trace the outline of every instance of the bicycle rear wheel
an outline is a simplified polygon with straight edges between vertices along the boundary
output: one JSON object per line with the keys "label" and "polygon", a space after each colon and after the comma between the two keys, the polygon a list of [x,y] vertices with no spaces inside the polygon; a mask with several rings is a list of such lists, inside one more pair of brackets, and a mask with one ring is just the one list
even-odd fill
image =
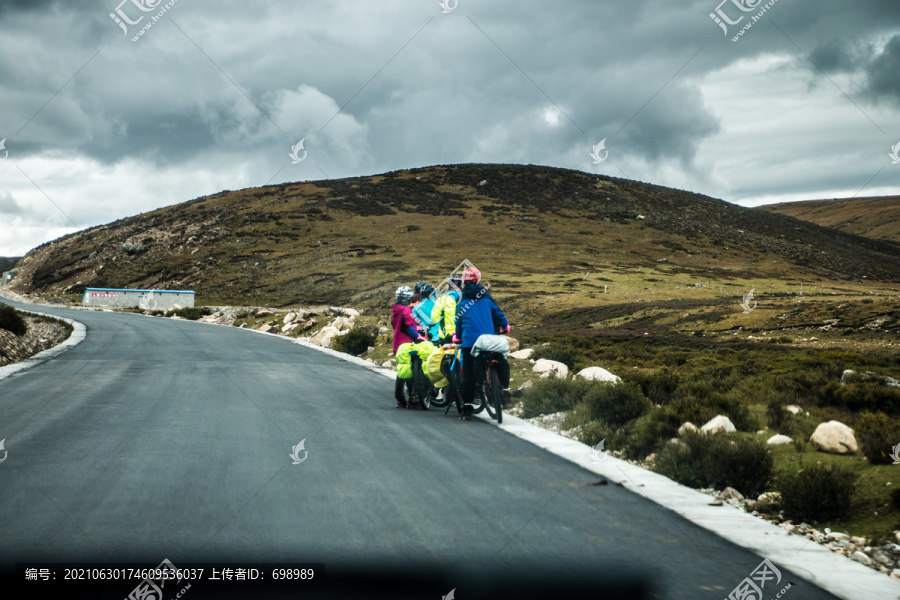
{"label": "bicycle rear wheel", "polygon": [[480,386],[478,392],[483,404],[486,408],[490,417],[496,420],[497,416],[496,404],[493,398],[493,392],[491,384],[491,380],[494,375],[493,370],[488,366],[485,375],[484,380]]}
{"label": "bicycle rear wheel", "polygon": [[494,410],[492,416],[497,420],[498,424],[502,423],[502,407],[503,401],[502,388],[500,384],[498,373],[493,368],[489,368],[487,372],[487,376],[489,387],[489,393],[491,404],[493,404]]}

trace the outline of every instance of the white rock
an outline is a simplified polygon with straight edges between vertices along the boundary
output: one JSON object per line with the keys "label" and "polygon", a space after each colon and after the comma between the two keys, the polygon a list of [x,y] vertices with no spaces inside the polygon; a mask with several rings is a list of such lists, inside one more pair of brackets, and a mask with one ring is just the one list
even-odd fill
{"label": "white rock", "polygon": [[518,340],[514,338],[507,335],[508,336],[503,336],[507,341],[509,345],[509,352],[517,352],[520,348],[520,344]]}
{"label": "white rock", "polygon": [[781,494],[778,492],[767,492],[762,494],[758,497],[757,501],[761,503],[776,502],[781,499]]}
{"label": "white rock", "polygon": [[825,536],[832,541],[836,541],[849,540],[850,536],[848,534],[841,532],[830,532]]}
{"label": "white rock", "polygon": [[293,312],[290,312],[284,317],[283,324],[287,325],[291,323],[297,318],[297,314]]}
{"label": "white rock", "polygon": [[327,327],[332,327],[336,329],[340,332],[346,332],[353,328],[354,322],[354,317],[338,316],[328,324]]}
{"label": "white rock", "polygon": [[697,427],[693,423],[689,422],[685,422],[678,429],[677,433],[679,437],[684,437],[687,432],[697,432]]}
{"label": "white rock", "polygon": [[270,325],[268,324],[264,324],[259,327],[258,326],[258,331],[264,332],[265,333],[271,332],[275,329]]}
{"label": "white rock", "polygon": [[546,359],[538,359],[533,366],[533,372],[540,373],[541,378],[557,377],[564,379],[568,377],[568,367],[563,363]]}
{"label": "white rock", "polygon": [[780,434],[778,434],[771,437],[767,440],[767,444],[774,445],[779,445],[790,444],[794,441],[790,437]]}
{"label": "white rock", "polygon": [[331,348],[334,338],[340,333],[336,328],[332,327],[326,326],[310,338],[308,342],[327,348]]}
{"label": "white rock", "polygon": [[297,323],[290,323],[286,325],[285,325],[282,331],[284,334],[288,333],[299,326]]}
{"label": "white rock", "polygon": [[852,429],[846,425],[837,421],[829,421],[818,426],[810,438],[809,442],[817,449],[821,451],[826,452],[842,454],[853,453],[857,451],[858,446]]}
{"label": "white rock", "polygon": [[530,348],[528,349],[524,349],[513,352],[512,351],[509,355],[511,358],[523,360],[525,359],[529,359],[532,354],[534,350]]}
{"label": "white rock", "polygon": [[578,372],[576,376],[584,379],[616,383],[621,382],[621,378],[600,367],[588,367]]}
{"label": "white rock", "polygon": [[861,563],[867,566],[870,566],[872,561],[867,555],[860,551],[856,551],[852,554],[851,558],[856,561]]}
{"label": "white rock", "polygon": [[719,493],[718,498],[727,501],[733,499],[739,502],[744,500],[744,496],[739,492],[735,489],[731,487],[726,487],[723,491]]}
{"label": "white rock", "polygon": [[379,333],[381,334],[385,334],[391,331],[386,327],[380,327],[379,329]]}
{"label": "white rock", "polygon": [[795,405],[786,405],[784,408],[793,414],[798,414],[801,412],[801,408],[799,406]]}
{"label": "white rock", "polygon": [[529,389],[533,386],[533,382],[529,380],[525,382],[517,388],[517,391],[524,391]]}
{"label": "white rock", "polygon": [[701,427],[701,430],[709,433],[730,432],[734,432],[737,430],[728,417],[723,415],[718,415]]}

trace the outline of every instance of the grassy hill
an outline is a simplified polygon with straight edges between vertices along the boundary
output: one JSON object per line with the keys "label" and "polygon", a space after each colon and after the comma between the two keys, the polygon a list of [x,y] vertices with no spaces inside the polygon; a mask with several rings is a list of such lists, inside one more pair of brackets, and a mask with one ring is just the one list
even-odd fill
{"label": "grassy hill", "polygon": [[428,167],[369,177],[288,184],[223,192],[72,234],[32,250],[19,265],[23,273],[16,282],[18,290],[74,298],[86,287],[194,288],[203,304],[263,304],[279,306],[307,303],[330,303],[372,308],[386,305],[398,285],[422,279],[439,282],[465,257],[480,267],[489,281],[522,311],[539,310],[552,298],[559,307],[578,305],[605,289],[620,298],[700,283],[725,295],[725,288],[777,287],[775,281],[900,282],[900,248],[892,244],[833,231],[783,215],[744,208],[701,195],[631,181],[548,167],[479,164]]}
{"label": "grassy hill", "polygon": [[896,241],[900,244],[900,195],[890,197],[860,198],[837,200],[818,200],[775,204],[759,207],[758,210],[786,215],[832,229],[876,239]]}

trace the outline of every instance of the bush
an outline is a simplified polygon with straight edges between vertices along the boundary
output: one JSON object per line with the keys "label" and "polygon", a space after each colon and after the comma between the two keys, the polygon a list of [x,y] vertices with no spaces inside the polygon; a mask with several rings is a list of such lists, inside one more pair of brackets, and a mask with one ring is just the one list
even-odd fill
{"label": "bush", "polygon": [[820,521],[839,519],[847,515],[850,509],[854,488],[858,475],[848,470],[832,465],[825,467],[818,463],[804,467],[798,472],[781,472],[776,478],[776,487],[782,497],[782,509],[787,517],[795,520]]}
{"label": "bush", "polygon": [[858,413],[864,411],[878,411],[893,415],[900,415],[900,389],[887,387],[877,380],[869,379],[850,380],[845,386],[833,381],[822,387],[819,391],[819,399],[822,405],[840,408]]}
{"label": "bush", "polygon": [[883,413],[865,413],[859,418],[855,432],[855,436],[863,453],[871,464],[875,465],[892,464],[894,461],[891,455],[893,451],[894,444],[900,444],[900,421],[892,419]]}
{"label": "bush", "polygon": [[667,444],[657,455],[654,469],[658,472],[691,487],[710,487],[721,490],[727,487],[733,487],[746,496],[755,498],[764,490],[772,476],[773,459],[763,441],[750,438],[735,439],[723,434],[708,434],[701,432],[690,432],[685,434],[680,444]]}
{"label": "bush", "polygon": [[545,414],[550,414],[573,409],[587,393],[591,385],[598,385],[597,383],[582,379],[568,380],[553,378],[535,381],[534,385],[523,393],[521,403],[524,418],[530,418]]}
{"label": "bush", "polygon": [[20,314],[11,306],[4,304],[0,306],[0,329],[4,329],[20,337],[24,336],[28,328],[27,324]]}
{"label": "bush", "polygon": [[614,426],[620,426],[645,414],[651,407],[650,401],[644,396],[639,388],[625,384],[615,384],[594,382],[586,391],[580,404],[576,407],[576,411],[584,414],[590,420],[602,421]]}
{"label": "bush", "polygon": [[196,320],[202,317],[212,314],[211,309],[203,307],[188,307],[174,310],[173,314],[188,320]]}
{"label": "bush", "polygon": [[679,375],[666,366],[654,372],[650,373],[643,371],[629,370],[623,372],[622,379],[627,383],[632,383],[640,388],[643,393],[654,404],[666,404],[670,402],[673,395],[681,382]]}
{"label": "bush", "polygon": [[333,346],[336,350],[357,356],[366,352],[370,346],[375,346],[377,335],[358,327],[350,330],[347,334],[333,337]]}

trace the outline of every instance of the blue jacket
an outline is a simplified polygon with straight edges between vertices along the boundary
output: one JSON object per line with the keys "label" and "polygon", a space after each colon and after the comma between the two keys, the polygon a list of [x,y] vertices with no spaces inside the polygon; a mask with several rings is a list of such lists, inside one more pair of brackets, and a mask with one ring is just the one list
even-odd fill
{"label": "blue jacket", "polygon": [[482,287],[473,283],[468,283],[462,291],[463,300],[457,305],[456,318],[456,335],[461,341],[461,348],[472,348],[479,336],[485,334],[494,334],[499,329],[505,329],[508,325],[508,321],[504,314],[495,303],[489,293]]}
{"label": "blue jacket", "polygon": [[419,324],[426,332],[429,339],[435,339],[438,335],[439,324],[431,319],[432,312],[435,304],[434,297],[427,297],[418,304],[412,309],[413,315],[416,320]]}

